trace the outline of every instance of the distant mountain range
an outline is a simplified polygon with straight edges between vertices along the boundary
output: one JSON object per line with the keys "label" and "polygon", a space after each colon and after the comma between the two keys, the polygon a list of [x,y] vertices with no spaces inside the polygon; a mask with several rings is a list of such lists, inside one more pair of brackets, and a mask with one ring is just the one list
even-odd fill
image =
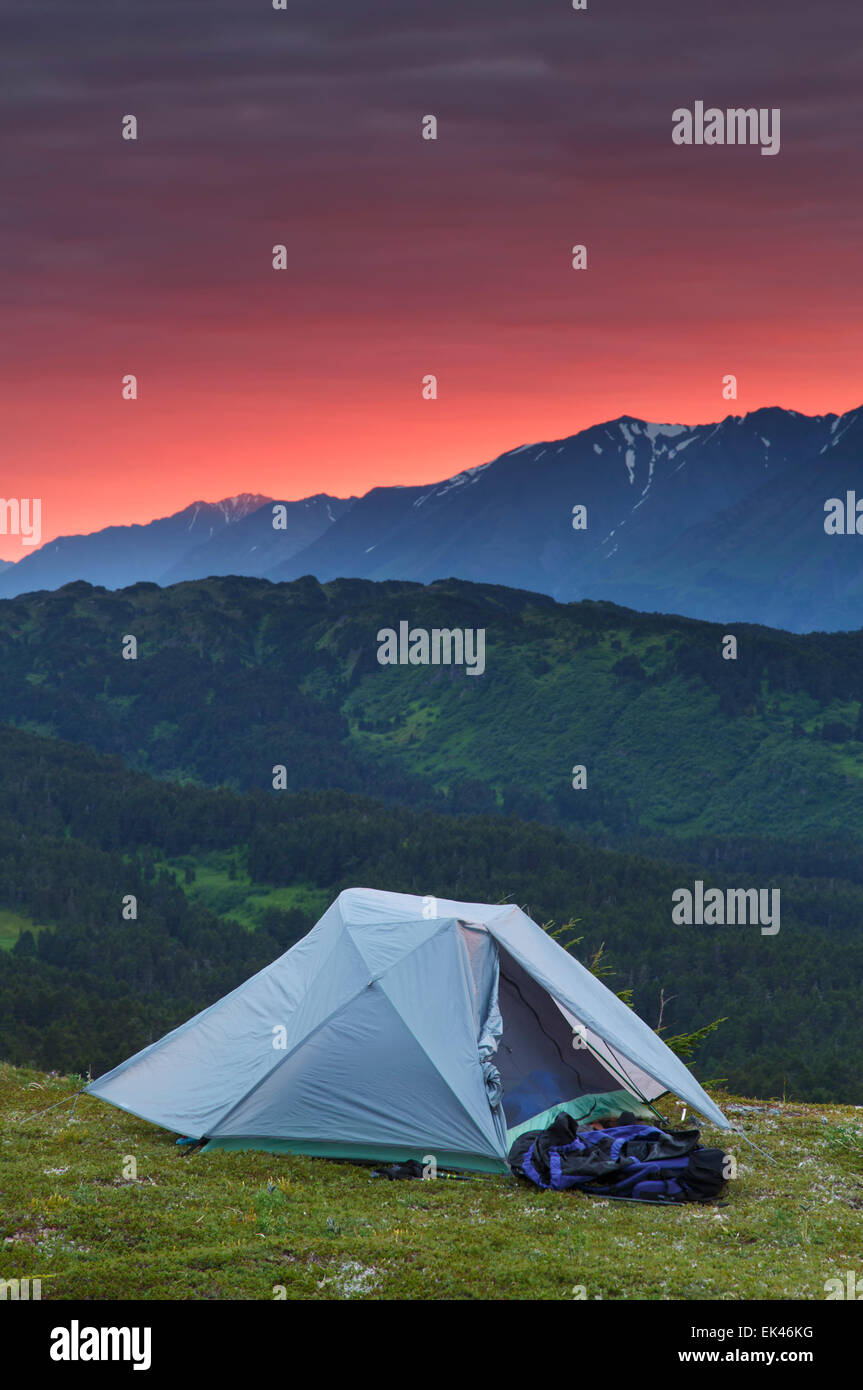
{"label": "distant mountain range", "polygon": [[277,530],[273,526],[274,499],[257,494],[245,493],[216,503],[196,502],[176,514],[142,525],[114,526],[86,535],[59,537],[0,572],[0,598],[13,597],[21,593],[55,589],[79,579],[114,590],[142,581],[170,584],[180,580],[234,574],[262,577],[297,551],[306,548],[352,504],[348,501],[320,495],[284,504],[284,525]]}
{"label": "distant mountain range", "polygon": [[[863,537],[825,534],[825,501],[863,490],[863,407],[842,415],[810,416],[770,407],[708,425],[652,424],[626,416],[562,440],[525,445],[435,485],[375,487],[360,499],[319,496],[283,504],[284,527],[274,528],[274,500],[250,493],[215,504],[197,502],[171,518],[55,540],[0,572],[0,599],[82,580],[114,589],[146,579],[161,584],[230,574],[288,580],[311,574],[323,582],[339,577],[428,581],[451,577],[526,588],[565,601],[596,597],[642,610],[671,612],[713,621],[750,621],[794,631],[853,629],[863,624]],[[586,529],[574,529],[573,508],[586,507]]]}

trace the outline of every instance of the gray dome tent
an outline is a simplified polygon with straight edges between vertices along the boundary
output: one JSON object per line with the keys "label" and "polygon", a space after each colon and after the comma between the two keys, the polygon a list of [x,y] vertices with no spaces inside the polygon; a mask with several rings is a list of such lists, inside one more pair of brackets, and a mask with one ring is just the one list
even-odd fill
{"label": "gray dome tent", "polygon": [[214,1147],[394,1161],[434,1157],[438,1165],[500,1172],[514,1137],[564,1109],[576,1117],[633,1110],[668,1090],[722,1129],[732,1127],[685,1066],[641,1019],[519,909],[355,888],[343,891],[305,938],[233,992],[89,1085],[86,1091],[146,1120]]}

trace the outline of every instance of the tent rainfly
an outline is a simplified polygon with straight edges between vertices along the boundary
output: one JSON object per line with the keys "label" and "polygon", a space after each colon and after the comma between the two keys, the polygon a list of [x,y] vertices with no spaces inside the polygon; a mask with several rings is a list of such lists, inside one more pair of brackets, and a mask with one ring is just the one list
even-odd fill
{"label": "tent rainfly", "polygon": [[547,1124],[562,1109],[579,1119],[629,1111],[634,1114],[668,1090],[723,1130],[732,1126],[683,1064],[650,1027],[518,908],[354,888],[343,891],[306,937],[236,990],[90,1084],[87,1092],[133,1114],[216,1149],[257,1149],[350,1159],[437,1161],[437,1165],[485,1171],[505,1171],[507,1152],[518,1133]]}

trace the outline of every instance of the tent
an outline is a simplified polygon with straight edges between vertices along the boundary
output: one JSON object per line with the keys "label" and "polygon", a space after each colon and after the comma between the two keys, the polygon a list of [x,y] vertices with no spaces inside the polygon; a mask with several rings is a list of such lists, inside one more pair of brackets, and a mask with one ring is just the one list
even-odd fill
{"label": "tent", "polygon": [[681,1061],[639,1017],[516,906],[458,902],[361,888],[345,889],[303,940],[227,996],[90,1084],[86,1090],[122,1109],[216,1149],[251,1149],[386,1161],[434,1158],[439,1166],[501,1172],[516,1134],[546,1123],[563,1108],[577,1118],[632,1111],[669,1090],[717,1126],[732,1127]]}

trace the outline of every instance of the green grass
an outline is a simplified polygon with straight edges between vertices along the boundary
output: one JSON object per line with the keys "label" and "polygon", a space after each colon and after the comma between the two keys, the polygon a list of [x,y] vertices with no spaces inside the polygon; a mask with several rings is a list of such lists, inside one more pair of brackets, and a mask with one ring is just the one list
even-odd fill
{"label": "green grass", "polygon": [[[248,929],[253,929],[259,925],[262,913],[269,907],[285,911],[297,908],[314,920],[322,915],[331,900],[328,890],[301,884],[278,887],[255,883],[237,864],[237,852],[231,851],[210,853],[201,857],[183,856],[165,861],[168,867],[178,872],[180,885],[191,900],[199,902],[211,912],[230,918]],[[183,871],[187,865],[194,868],[195,878],[190,884],[184,881]],[[231,877],[232,864],[235,876]]]}
{"label": "green grass", "polygon": [[[511,1177],[478,1177],[465,1182],[390,1182],[373,1180],[366,1169],[322,1160],[249,1152],[179,1158],[174,1136],[87,1096],[80,1097],[73,1118],[70,1103],[27,1119],[75,1089],[78,1080],[0,1066],[0,1164],[3,1198],[0,1220],[0,1278],[42,1278],[42,1298],[65,1299],[522,1299],[573,1299],[581,1286],[587,1299],[824,1299],[824,1281],[859,1267],[863,1236],[863,1181],[860,1168],[863,1116],[850,1107],[718,1099],[769,1159],[735,1136],[724,1144],[738,1159],[738,1179],[730,1185],[726,1206],[659,1208],[541,1192]],[[722,1143],[719,1132],[706,1128],[704,1143]],[[676,1120],[680,1109],[669,1101],[660,1108]]]}
{"label": "green grass", "polygon": [[42,928],[38,926],[28,917],[9,909],[0,909],[0,950],[11,951],[23,931],[30,930],[36,937]]}

